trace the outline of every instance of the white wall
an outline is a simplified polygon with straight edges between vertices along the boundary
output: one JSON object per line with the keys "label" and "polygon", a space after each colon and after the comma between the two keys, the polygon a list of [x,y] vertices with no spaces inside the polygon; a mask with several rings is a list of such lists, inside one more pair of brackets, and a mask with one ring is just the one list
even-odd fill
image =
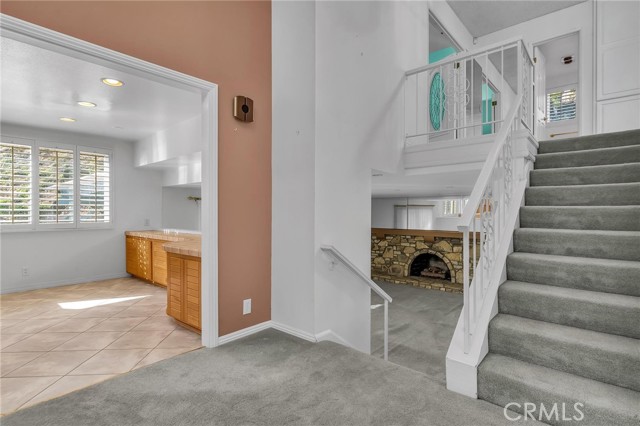
{"label": "white wall", "polygon": [[586,2],[546,15],[531,20],[478,38],[476,46],[488,45],[505,40],[521,37],[530,45],[536,44],[574,32],[579,29],[579,46],[578,63],[580,81],[578,90],[579,126],[582,135],[592,134],[595,130],[594,123],[594,107],[595,103],[594,84],[593,13],[593,5],[591,1]]}
{"label": "white wall", "polygon": [[407,203],[414,205],[434,205],[433,209],[434,215],[431,230],[446,231],[458,231],[459,217],[442,216],[444,199],[457,198],[462,197],[447,197],[445,198],[372,198],[371,223],[372,228],[395,228],[394,209],[394,205],[404,205]]}
{"label": "white wall", "polygon": [[334,245],[365,273],[370,270],[371,168],[393,172],[401,167],[404,125],[403,81],[405,71],[428,62],[428,10],[425,2],[272,2],[273,33],[273,247],[272,318],[287,326],[344,342],[364,352],[370,351],[370,290],[352,274],[340,267],[333,270],[319,248],[324,244]]}
{"label": "white wall", "polygon": [[272,300],[271,320],[310,335],[315,335],[314,316],[314,281],[315,259],[314,231],[315,205],[315,34],[315,2],[296,2],[274,1],[272,5],[272,120]]}
{"label": "white wall", "polygon": [[198,188],[163,187],[162,190],[162,228],[196,231],[200,231],[201,203],[187,199],[191,196],[200,197],[202,191]]}
{"label": "white wall", "polygon": [[[332,244],[341,251],[362,271],[370,272],[371,168],[394,172],[399,168],[404,137],[403,92],[404,72],[428,62],[428,11],[425,3],[409,2],[372,2],[316,2],[316,249],[323,244]],[[323,256],[318,254],[316,258],[316,332],[331,330],[354,347],[365,352],[370,351],[370,290],[341,267],[332,271]]]}
{"label": "white wall", "polygon": [[183,156],[187,156],[202,150],[201,143],[202,139],[201,135],[202,131],[201,118],[198,114],[198,116],[183,121],[150,136],[135,143],[135,166],[143,166],[168,160]]}
{"label": "white wall", "polygon": [[598,132],[607,132],[620,131],[640,128],[640,29],[638,23],[640,19],[640,3],[636,1],[598,1],[596,6],[596,62],[597,128]]}
{"label": "white wall", "polygon": [[[0,234],[0,285],[3,293],[125,276],[125,230],[158,228],[161,224],[162,195],[160,173],[156,171],[144,171],[133,168],[134,150],[133,143],[106,138],[3,124],[1,131],[3,135],[61,142],[70,144],[113,149],[114,197],[114,225],[112,229],[92,230],[71,230],[8,232]],[[29,277],[23,277],[20,270],[24,267],[29,268]],[[145,219],[149,219],[149,226],[145,228]]]}
{"label": "white wall", "polygon": [[395,224],[395,205],[407,205],[407,198],[372,198],[371,203],[371,228],[394,228]]}

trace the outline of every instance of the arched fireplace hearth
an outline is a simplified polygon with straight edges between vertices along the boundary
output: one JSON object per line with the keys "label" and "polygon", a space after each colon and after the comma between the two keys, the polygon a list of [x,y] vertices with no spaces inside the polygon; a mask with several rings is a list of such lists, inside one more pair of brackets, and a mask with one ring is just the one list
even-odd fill
{"label": "arched fireplace hearth", "polygon": [[444,258],[440,257],[434,252],[425,252],[415,256],[408,269],[408,276],[420,277],[436,279],[440,279],[448,281],[452,281],[450,266],[447,263]]}

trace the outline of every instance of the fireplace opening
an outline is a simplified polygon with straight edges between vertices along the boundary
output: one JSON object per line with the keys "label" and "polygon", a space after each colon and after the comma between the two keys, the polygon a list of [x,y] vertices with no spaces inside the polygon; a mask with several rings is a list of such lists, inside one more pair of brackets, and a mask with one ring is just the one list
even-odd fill
{"label": "fireplace opening", "polygon": [[440,279],[451,281],[451,277],[449,269],[444,261],[437,256],[429,253],[423,253],[416,257],[411,264],[410,269],[410,276]]}

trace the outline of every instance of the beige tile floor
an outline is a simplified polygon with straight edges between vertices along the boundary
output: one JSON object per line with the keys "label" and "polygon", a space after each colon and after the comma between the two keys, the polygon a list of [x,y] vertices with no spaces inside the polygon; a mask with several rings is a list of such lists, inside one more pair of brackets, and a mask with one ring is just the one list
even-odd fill
{"label": "beige tile floor", "polygon": [[166,290],[133,278],[124,278],[4,295],[0,297],[0,414],[4,415],[19,409],[54,398],[127,372],[200,347],[200,336],[179,326],[174,320],[165,314]]}

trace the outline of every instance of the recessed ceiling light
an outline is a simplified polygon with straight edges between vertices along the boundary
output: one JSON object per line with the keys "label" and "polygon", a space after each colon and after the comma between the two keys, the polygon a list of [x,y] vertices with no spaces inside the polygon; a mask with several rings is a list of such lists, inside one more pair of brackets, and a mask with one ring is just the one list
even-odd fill
{"label": "recessed ceiling light", "polygon": [[60,121],[67,122],[76,122],[76,120],[75,118],[67,117],[62,117],[61,116]]}
{"label": "recessed ceiling light", "polygon": [[124,85],[124,82],[121,81],[116,79],[110,78],[102,78],[101,82],[102,81],[105,84],[112,87],[119,87]]}
{"label": "recessed ceiling light", "polygon": [[91,108],[95,107],[98,105],[94,103],[93,102],[85,101],[79,101],[76,103],[80,106]]}

